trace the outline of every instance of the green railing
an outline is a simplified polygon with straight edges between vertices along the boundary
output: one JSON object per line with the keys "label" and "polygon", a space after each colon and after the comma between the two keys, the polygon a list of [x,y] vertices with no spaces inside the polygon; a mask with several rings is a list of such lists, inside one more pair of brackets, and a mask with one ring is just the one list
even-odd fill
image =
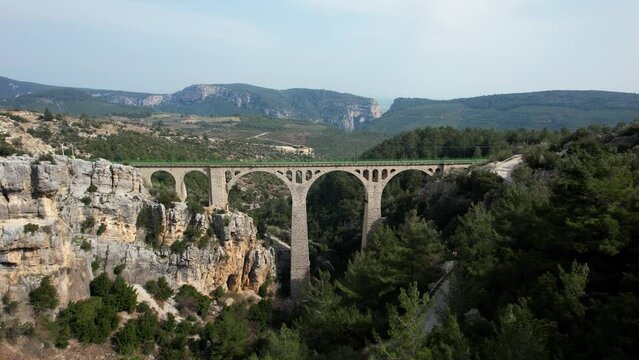
{"label": "green railing", "polygon": [[368,166],[375,165],[379,166],[392,165],[438,165],[442,164],[446,165],[461,164],[477,164],[491,160],[487,158],[439,158],[437,159],[398,159],[376,160],[336,160],[314,161],[214,161],[140,161],[130,162],[129,165],[137,167],[291,167],[336,166]]}

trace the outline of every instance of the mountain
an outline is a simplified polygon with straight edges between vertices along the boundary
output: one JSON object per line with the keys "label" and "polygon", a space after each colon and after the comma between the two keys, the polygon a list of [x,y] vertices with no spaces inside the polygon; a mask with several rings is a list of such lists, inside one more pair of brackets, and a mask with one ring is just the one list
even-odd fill
{"label": "mountain", "polygon": [[536,129],[559,129],[563,127],[573,129],[593,124],[614,124],[633,120],[639,118],[639,94],[601,91],[544,91],[540,92],[494,95],[450,100],[437,100],[414,98],[399,98],[395,100],[388,111],[379,119],[364,126],[368,130],[392,133],[396,133],[426,126],[443,126],[447,125],[459,128],[471,127],[509,129],[523,128]]}
{"label": "mountain", "polygon": [[244,84],[208,84],[192,85],[172,94],[155,94],[118,91],[61,87],[18,81],[0,76],[0,106],[11,106],[37,110],[42,110],[48,107],[54,112],[87,113],[98,115],[117,114],[135,116],[147,116],[150,111],[174,112],[188,114],[224,116],[239,114],[260,114],[270,117],[303,120],[322,123],[350,130],[358,129],[364,124],[380,117],[381,113],[379,105],[374,99],[326,90],[301,89],[276,90]]}

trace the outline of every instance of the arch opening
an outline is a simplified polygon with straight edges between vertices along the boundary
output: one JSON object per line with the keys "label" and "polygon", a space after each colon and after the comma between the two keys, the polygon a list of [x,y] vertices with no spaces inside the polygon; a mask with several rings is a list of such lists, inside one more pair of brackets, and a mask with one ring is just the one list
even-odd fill
{"label": "arch opening", "polygon": [[[249,214],[253,219],[257,229],[258,238],[277,247],[276,243],[280,241],[290,245],[291,233],[291,194],[289,188],[284,179],[287,175],[257,170],[250,172],[246,172],[234,180],[228,194],[228,201],[230,210],[238,210]],[[281,264],[286,264],[285,268],[278,268],[277,279],[281,286],[280,290],[283,295],[288,295],[290,288],[290,263],[282,260]]]}
{"label": "arch opening", "polygon": [[190,171],[184,175],[184,183],[186,188],[187,196],[186,201],[190,210],[197,212],[203,212],[203,207],[210,206],[209,202],[210,182],[209,177],[200,171]]}
{"label": "arch opening", "polygon": [[[406,213],[415,207],[418,198],[424,194],[424,189],[432,178],[428,173],[420,170],[410,169],[399,172],[392,177],[385,186],[382,193],[382,216],[385,217],[390,224],[398,224],[402,222]],[[426,209],[417,209],[421,211]]]}
{"label": "arch opening", "polygon": [[363,219],[366,195],[366,190],[360,178],[350,172],[338,170],[325,173],[319,176],[311,186],[307,195],[307,210],[309,245],[309,254],[311,265],[311,273],[316,275],[319,270],[329,270],[335,279],[342,276],[353,253],[361,249]]}
{"label": "arch opening", "polygon": [[179,201],[176,189],[176,180],[172,174],[164,170],[158,170],[151,175],[151,182],[149,192],[155,199],[158,202],[162,204],[167,208],[173,208],[173,203]]}

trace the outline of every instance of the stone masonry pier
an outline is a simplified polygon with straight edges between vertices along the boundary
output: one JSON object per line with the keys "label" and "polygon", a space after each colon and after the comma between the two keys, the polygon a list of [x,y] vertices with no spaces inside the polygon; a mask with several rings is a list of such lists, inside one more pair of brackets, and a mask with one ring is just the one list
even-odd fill
{"label": "stone masonry pier", "polygon": [[365,248],[367,239],[374,225],[381,220],[381,200],[384,187],[395,175],[408,170],[417,170],[429,175],[433,175],[467,167],[484,160],[478,159],[465,159],[439,160],[384,161],[330,162],[297,162],[293,163],[263,162],[250,163],[244,162],[212,164],[182,163],[143,163],[133,164],[139,171],[146,184],[151,185],[151,176],[158,171],[166,171],[175,178],[176,191],[180,200],[185,202],[187,195],[184,179],[186,174],[193,171],[204,173],[209,178],[209,204],[215,208],[228,209],[228,192],[242,176],[255,172],[263,172],[273,174],[284,182],[289,188],[292,199],[291,260],[291,297],[299,298],[310,277],[310,266],[308,244],[307,217],[307,194],[312,184],[320,177],[328,172],[341,171],[354,175],[363,185],[366,195],[361,248]]}

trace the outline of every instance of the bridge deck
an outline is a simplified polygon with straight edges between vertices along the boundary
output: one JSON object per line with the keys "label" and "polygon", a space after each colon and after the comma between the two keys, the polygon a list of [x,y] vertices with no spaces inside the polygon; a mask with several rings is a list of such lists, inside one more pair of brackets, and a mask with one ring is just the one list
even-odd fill
{"label": "bridge deck", "polygon": [[142,168],[171,167],[175,168],[192,167],[206,167],[217,168],[240,167],[333,167],[356,166],[408,166],[431,165],[474,164],[485,162],[490,159],[484,158],[454,158],[452,159],[411,159],[389,160],[370,160],[348,161],[288,161],[220,161],[208,162],[204,161],[200,162],[176,162],[146,161],[130,162],[131,166]]}

